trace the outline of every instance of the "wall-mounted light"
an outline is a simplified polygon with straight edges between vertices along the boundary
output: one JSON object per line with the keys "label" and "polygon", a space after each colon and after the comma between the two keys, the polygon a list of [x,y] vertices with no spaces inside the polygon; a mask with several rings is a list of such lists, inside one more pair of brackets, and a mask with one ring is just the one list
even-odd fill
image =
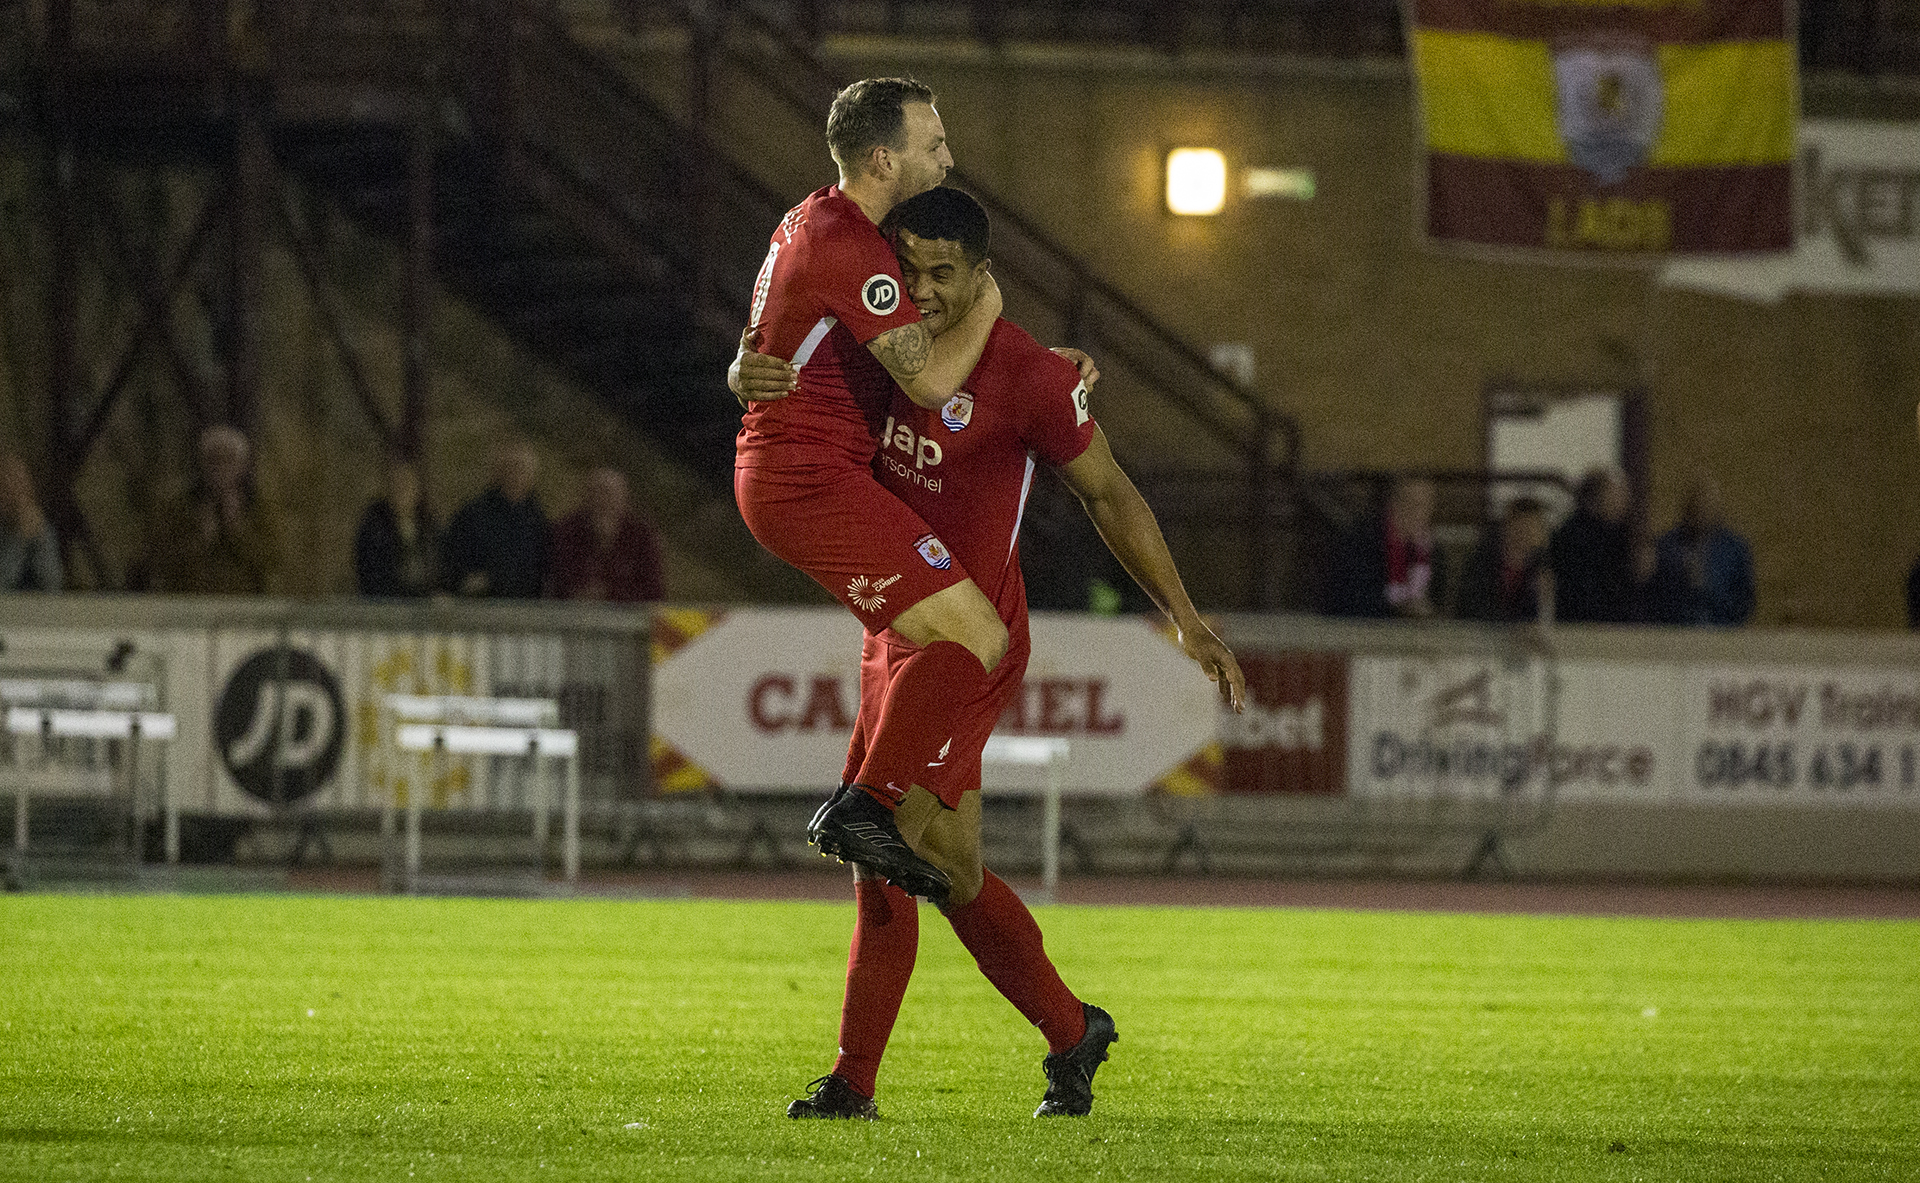
{"label": "wall-mounted light", "polygon": [[1169,152],[1166,164],[1166,199],[1168,208],[1172,213],[1182,215],[1213,215],[1219,213],[1225,202],[1227,174],[1225,158],[1219,150],[1210,148],[1176,148]]}

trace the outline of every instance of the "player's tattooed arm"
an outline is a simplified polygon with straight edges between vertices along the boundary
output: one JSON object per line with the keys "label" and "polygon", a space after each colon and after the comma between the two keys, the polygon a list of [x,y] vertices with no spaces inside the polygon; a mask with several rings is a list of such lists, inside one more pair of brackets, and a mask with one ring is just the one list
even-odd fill
{"label": "player's tattooed arm", "polygon": [[1058,471],[1079,498],[1109,549],[1178,629],[1180,648],[1217,684],[1223,704],[1240,713],[1245,707],[1245,678],[1232,652],[1201,618],[1191,602],[1150,507],[1114,459],[1103,433],[1096,425],[1091,443],[1083,454]]}
{"label": "player's tattooed arm", "polygon": [[924,372],[931,350],[934,338],[923,322],[915,322],[886,332],[868,343],[869,349],[888,371],[904,385]]}
{"label": "player's tattooed arm", "polygon": [[922,322],[894,329],[868,342],[868,346],[917,406],[938,410],[960,389],[978,362],[995,321],[999,318],[1004,303],[997,285],[990,274],[985,277],[979,295],[967,313],[934,338]]}
{"label": "player's tattooed arm", "polygon": [[776,401],[791,392],[797,384],[797,372],[790,362],[776,356],[757,353],[758,335],[751,327],[742,333],[738,353],[728,369],[728,385],[744,411],[752,401]]}

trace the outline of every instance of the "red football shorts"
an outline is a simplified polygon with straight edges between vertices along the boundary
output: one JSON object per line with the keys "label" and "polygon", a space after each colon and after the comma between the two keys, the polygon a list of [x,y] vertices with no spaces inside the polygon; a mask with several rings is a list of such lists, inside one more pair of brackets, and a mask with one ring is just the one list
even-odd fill
{"label": "red football shorts", "polygon": [[[1022,685],[1032,646],[1025,611],[1009,627],[1009,648],[980,693],[954,716],[954,729],[945,753],[912,781],[930,791],[949,809],[957,808],[963,793],[981,789],[983,747],[995,726]],[[868,634],[863,641],[859,711],[850,744],[848,762],[841,780],[853,780],[866,756],[866,738],[876,728],[893,671],[918,650],[894,634]]]}
{"label": "red football shorts", "polygon": [[735,493],[741,515],[757,540],[773,554],[811,577],[850,610],[871,633],[885,628],[903,611],[931,595],[971,578],[954,555],[920,518],[865,471],[823,468],[802,470],[735,467]]}

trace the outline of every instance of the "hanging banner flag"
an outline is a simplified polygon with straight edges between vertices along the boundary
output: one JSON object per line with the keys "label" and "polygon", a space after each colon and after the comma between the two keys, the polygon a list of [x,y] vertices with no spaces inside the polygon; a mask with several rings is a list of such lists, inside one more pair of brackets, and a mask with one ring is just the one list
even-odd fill
{"label": "hanging banner flag", "polygon": [[1579,256],[1631,257],[1782,251],[1792,248],[1792,175],[1799,87],[1788,3],[1780,0],[1407,0],[1424,141],[1426,234],[1432,241]]}

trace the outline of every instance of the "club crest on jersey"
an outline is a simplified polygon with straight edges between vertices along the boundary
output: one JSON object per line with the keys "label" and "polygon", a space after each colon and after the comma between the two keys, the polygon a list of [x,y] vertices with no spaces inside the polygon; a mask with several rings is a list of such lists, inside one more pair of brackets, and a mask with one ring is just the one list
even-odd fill
{"label": "club crest on jersey", "polygon": [[947,570],[952,567],[953,559],[951,553],[939,539],[931,533],[919,538],[914,545],[917,550],[930,566],[940,570]]}
{"label": "club crest on jersey", "polygon": [[958,432],[970,424],[974,403],[973,396],[962,391],[957,393],[943,406],[940,416],[943,423],[951,432]]}
{"label": "club crest on jersey", "polygon": [[875,315],[884,316],[892,313],[898,308],[900,300],[900,289],[898,280],[882,272],[871,277],[862,286],[862,302],[867,311]]}
{"label": "club crest on jersey", "polygon": [[882,592],[900,579],[902,575],[897,574],[883,579],[874,579],[864,575],[854,577],[848,584],[847,593],[849,600],[862,611],[874,612],[886,603],[886,597]]}

